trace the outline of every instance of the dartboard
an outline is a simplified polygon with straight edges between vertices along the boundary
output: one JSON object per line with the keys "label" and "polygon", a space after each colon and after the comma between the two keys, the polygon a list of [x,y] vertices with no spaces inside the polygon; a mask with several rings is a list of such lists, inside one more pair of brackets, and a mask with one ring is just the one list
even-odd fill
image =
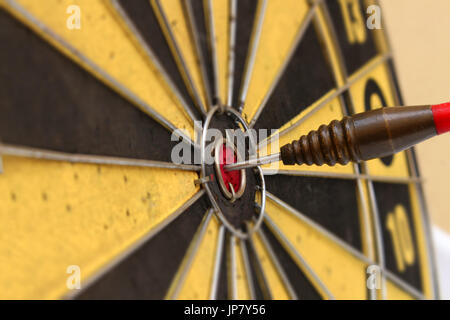
{"label": "dartboard", "polygon": [[[414,152],[410,150],[390,157],[342,166],[302,166],[266,165],[225,175],[221,166],[205,162],[205,153],[218,158],[237,156],[225,142],[210,144],[204,142],[209,128],[222,133],[270,130],[266,137],[248,138],[249,147],[261,153],[276,143],[283,145],[334,119],[375,108],[402,105],[390,48],[383,29],[368,26],[369,13],[378,8],[375,1],[335,0],[0,0],[0,160],[0,297],[34,299],[432,299],[438,297],[427,218]],[[181,153],[191,161],[173,161]]]}

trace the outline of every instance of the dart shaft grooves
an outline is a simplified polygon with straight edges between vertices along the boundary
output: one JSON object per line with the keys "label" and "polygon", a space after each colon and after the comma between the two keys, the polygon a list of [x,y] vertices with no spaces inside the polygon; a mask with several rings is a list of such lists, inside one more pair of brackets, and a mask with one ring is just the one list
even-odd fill
{"label": "dart shaft grooves", "polygon": [[433,118],[433,114],[430,106],[415,106],[413,107],[403,107],[383,108],[353,115],[349,117],[345,117],[340,121],[334,120],[328,125],[321,125],[318,130],[310,131],[307,135],[301,136],[299,140],[293,141],[281,148],[281,159],[285,165],[303,164],[320,166],[324,164],[332,166],[338,164],[344,165],[351,161],[355,162],[388,156],[404,150],[437,134]]}
{"label": "dart shaft grooves", "polygon": [[344,165],[351,161],[359,162],[361,158],[359,155],[359,151],[355,149],[355,130],[352,118],[346,117],[340,121],[334,120],[328,125],[321,125],[318,130],[314,130],[303,136],[298,140],[286,145],[281,148],[281,157],[284,164],[289,165],[297,164],[316,165],[320,166],[324,164],[332,166],[338,163]]}

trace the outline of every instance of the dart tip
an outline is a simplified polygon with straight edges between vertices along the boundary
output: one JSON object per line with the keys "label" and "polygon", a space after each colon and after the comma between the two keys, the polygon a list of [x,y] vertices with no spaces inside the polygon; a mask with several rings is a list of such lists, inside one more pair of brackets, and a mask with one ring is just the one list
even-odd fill
{"label": "dart tip", "polygon": [[436,130],[437,134],[442,134],[450,131],[450,103],[442,103],[444,104],[432,105],[431,108],[432,112]]}

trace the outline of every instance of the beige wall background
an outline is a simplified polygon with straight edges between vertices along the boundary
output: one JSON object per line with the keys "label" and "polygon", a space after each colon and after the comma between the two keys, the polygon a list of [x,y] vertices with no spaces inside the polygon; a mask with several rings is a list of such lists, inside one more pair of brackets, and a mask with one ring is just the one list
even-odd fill
{"label": "beige wall background", "polygon": [[[384,22],[384,26],[387,30],[393,51],[398,76],[405,103],[410,105],[433,104],[450,101],[450,0],[380,0]],[[419,164],[424,180],[424,186],[428,207],[432,222],[450,233],[450,133],[435,138],[421,144],[417,148]]]}

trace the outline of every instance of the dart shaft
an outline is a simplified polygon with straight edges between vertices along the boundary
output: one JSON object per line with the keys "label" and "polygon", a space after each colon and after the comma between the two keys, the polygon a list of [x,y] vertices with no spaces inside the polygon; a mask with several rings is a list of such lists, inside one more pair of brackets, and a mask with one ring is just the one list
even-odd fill
{"label": "dart shaft", "polygon": [[256,158],[241,162],[237,162],[232,164],[226,165],[225,168],[227,171],[231,171],[250,168],[255,167],[261,165],[267,164],[280,161],[281,159],[281,154],[279,153],[275,153],[277,154],[274,154],[262,157]]}
{"label": "dart shaft", "polygon": [[318,130],[312,131],[289,144],[281,147],[282,160],[284,164],[289,165],[297,164],[316,165],[320,166],[324,164],[332,166],[336,164],[345,165],[351,161],[358,162],[389,156],[406,149],[437,134],[433,113],[431,106],[415,106],[413,107],[401,107],[383,108],[357,114],[350,117],[345,117],[340,121],[334,120],[330,124],[320,126]]}
{"label": "dart shaft", "polygon": [[303,164],[320,166],[326,164],[332,166],[336,164],[344,165],[351,161],[358,162],[389,156],[409,148],[436,135],[450,131],[450,103],[445,104],[407,107],[399,107],[383,108],[353,115],[349,117],[345,117],[340,121],[334,120],[327,125],[323,125],[294,141],[281,147],[281,153],[224,166],[228,171],[253,167],[281,160],[286,165]]}

